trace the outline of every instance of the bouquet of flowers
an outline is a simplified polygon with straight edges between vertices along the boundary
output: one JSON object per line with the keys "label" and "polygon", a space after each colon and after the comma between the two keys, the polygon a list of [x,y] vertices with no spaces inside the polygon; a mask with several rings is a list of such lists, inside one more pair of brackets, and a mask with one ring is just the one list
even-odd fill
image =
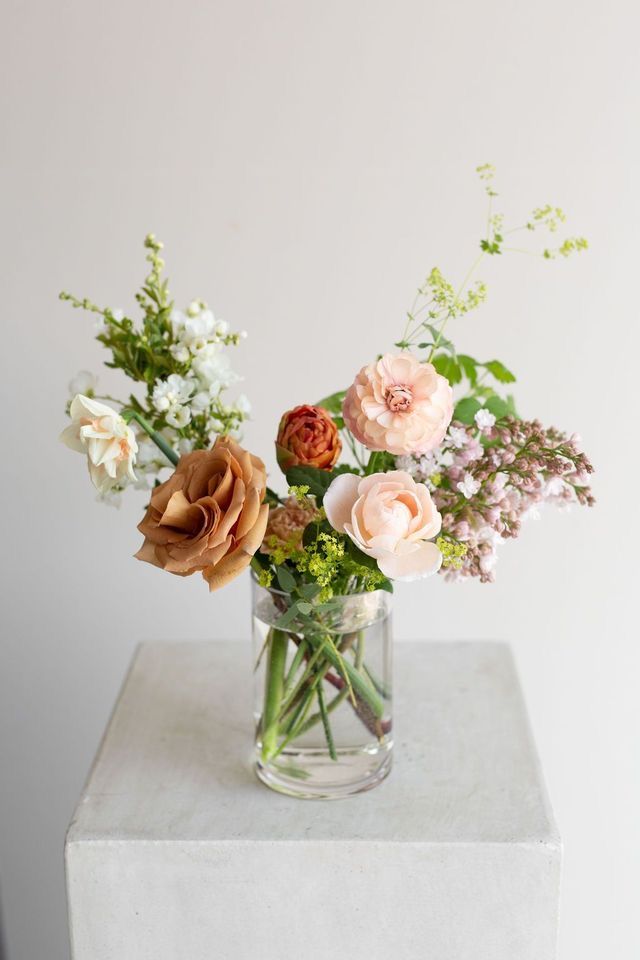
{"label": "bouquet of flowers", "polygon": [[[543,502],[591,505],[590,466],[577,437],[520,416],[509,386],[516,378],[500,359],[480,360],[456,350],[448,323],[478,308],[486,299],[486,285],[474,277],[483,259],[512,251],[515,236],[547,233],[554,237],[566,219],[560,207],[536,207],[525,224],[510,226],[495,208],[494,168],[478,167],[488,198],[487,225],[474,263],[457,288],[435,266],[420,286],[393,349],[370,359],[347,389],[292,408],[281,417],[276,439],[277,461],[287,481],[283,493],[268,487],[264,462],[241,447],[238,434],[250,408],[244,396],[225,403],[224,393],[237,381],[226,353],[240,338],[199,299],[182,312],[175,308],[162,273],[161,245],[152,234],[144,240],[151,269],[137,298],[143,316],[138,324],[122,313],[64,293],[60,297],[99,316],[97,338],[110,352],[109,365],[143,386],[123,401],[97,393],[97,380],[85,371],[71,382],[70,422],[61,439],[88,458],[90,476],[101,497],[111,497],[133,484],[151,491],[140,527],[144,540],[136,557],[182,577],[198,572],[216,590],[251,565],[254,584],[254,631],[257,657],[256,742],[258,773],[271,787],[302,796],[337,796],[374,785],[389,771],[391,751],[389,595],[395,581],[423,579],[440,571],[449,581],[469,577],[492,581],[499,542],[519,535],[523,518]],[[582,237],[568,237],[538,251],[545,260],[564,258],[587,247]]]}

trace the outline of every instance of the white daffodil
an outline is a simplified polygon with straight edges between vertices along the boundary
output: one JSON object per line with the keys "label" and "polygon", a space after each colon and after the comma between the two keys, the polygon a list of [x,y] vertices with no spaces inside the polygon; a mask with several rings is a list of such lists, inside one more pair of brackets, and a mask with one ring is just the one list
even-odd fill
{"label": "white daffodil", "polygon": [[134,432],[117,412],[107,405],[78,393],[72,402],[69,410],[72,423],[61,433],[60,440],[70,448],[87,456],[90,476],[95,487],[103,494],[137,479],[133,470],[138,447]]}

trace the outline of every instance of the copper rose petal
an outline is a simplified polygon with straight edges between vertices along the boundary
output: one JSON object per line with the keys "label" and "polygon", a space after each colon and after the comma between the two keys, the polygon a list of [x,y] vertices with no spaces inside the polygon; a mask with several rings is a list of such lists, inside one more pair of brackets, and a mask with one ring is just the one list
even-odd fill
{"label": "copper rose petal", "polygon": [[256,524],[246,537],[239,541],[234,551],[226,556],[216,565],[206,567],[203,571],[203,578],[209,582],[210,591],[217,590],[233,579],[247,567],[263,539],[268,519],[269,508],[267,504],[263,504],[260,508]]}
{"label": "copper rose petal", "polygon": [[205,578],[216,587],[226,583],[244,569],[263,538],[268,516],[268,507],[262,504],[266,488],[266,472],[261,460],[243,450],[236,442],[226,438],[218,438],[211,451],[198,450],[182,457],[173,475],[153,492],[146,514],[138,527],[146,539],[136,557],[177,575],[186,576],[198,571],[206,573]]}

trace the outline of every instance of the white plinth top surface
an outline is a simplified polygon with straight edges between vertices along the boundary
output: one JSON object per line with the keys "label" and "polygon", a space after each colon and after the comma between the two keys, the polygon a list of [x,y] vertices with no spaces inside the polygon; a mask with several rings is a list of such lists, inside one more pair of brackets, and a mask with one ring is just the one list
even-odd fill
{"label": "white plinth top surface", "polygon": [[509,648],[503,644],[479,642],[418,643],[396,642],[394,656],[394,710],[395,762],[389,779],[372,791],[344,801],[302,801],[275,794],[256,781],[251,766],[252,717],[251,712],[252,664],[248,644],[228,642],[143,643],[137,653],[69,831],[68,842],[196,842],[205,843],[349,841],[435,843],[529,843],[558,845],[559,841],[544,788]]}

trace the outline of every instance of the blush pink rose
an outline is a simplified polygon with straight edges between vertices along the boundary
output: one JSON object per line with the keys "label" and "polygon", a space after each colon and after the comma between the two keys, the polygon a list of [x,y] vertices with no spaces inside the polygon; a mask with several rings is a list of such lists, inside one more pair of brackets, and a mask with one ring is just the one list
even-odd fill
{"label": "blush pink rose", "polygon": [[437,447],[443,440],[453,414],[453,394],[449,382],[437,372],[432,364],[419,362],[411,353],[404,352],[397,355],[387,354],[375,363],[362,368],[346,395],[343,406],[343,414],[346,425],[356,438],[372,451],[387,451],[395,455],[422,455]]}
{"label": "blush pink rose", "polygon": [[329,523],[336,531],[347,534],[361,551],[376,560],[382,573],[390,579],[408,581],[425,577],[437,572],[442,562],[441,550],[429,540],[437,535],[441,528],[441,517],[434,504],[426,485],[417,482],[405,471],[391,471],[384,473],[376,473],[363,478],[353,474],[341,474],[333,480],[324,497],[324,506]]}

